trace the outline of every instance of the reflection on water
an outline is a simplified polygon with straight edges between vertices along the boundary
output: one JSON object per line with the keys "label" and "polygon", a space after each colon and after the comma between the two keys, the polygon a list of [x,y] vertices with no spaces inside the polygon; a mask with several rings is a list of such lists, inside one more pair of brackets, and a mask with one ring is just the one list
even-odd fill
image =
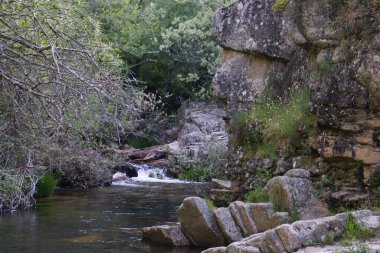
{"label": "reflection on water", "polygon": [[135,185],[125,186],[117,186],[80,192],[63,190],[56,193],[53,197],[39,201],[36,210],[20,211],[13,214],[0,217],[0,253],[109,253],[196,253],[202,251],[199,249],[175,248],[174,249],[150,244],[141,240],[141,227],[150,226],[176,221],[176,209],[185,197],[196,194],[202,186],[198,184],[169,184],[147,183],[135,183]]}

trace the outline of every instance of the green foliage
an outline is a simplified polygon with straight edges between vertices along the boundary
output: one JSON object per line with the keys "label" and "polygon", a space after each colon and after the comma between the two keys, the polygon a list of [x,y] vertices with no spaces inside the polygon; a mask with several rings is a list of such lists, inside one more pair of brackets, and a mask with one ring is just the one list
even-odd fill
{"label": "green foliage", "polygon": [[155,144],[155,142],[151,139],[143,137],[133,136],[129,137],[127,137],[127,139],[126,143],[134,148],[144,148],[149,147]]}
{"label": "green foliage", "polygon": [[273,11],[280,13],[283,13],[287,7],[289,3],[289,0],[275,0],[274,3],[273,7]]}
{"label": "green foliage", "polygon": [[197,181],[204,181],[206,175],[205,168],[201,167],[192,167],[178,174],[178,178],[182,180]]}
{"label": "green foliage", "polygon": [[215,209],[216,211],[216,208],[212,200],[208,198],[205,199],[208,209],[213,212]]}
{"label": "green foliage", "polygon": [[269,202],[269,197],[267,193],[265,192],[263,188],[256,188],[252,190],[245,195],[245,202],[256,203],[264,203]]}
{"label": "green foliage", "polygon": [[289,218],[289,222],[291,223],[301,220],[301,215],[299,213],[295,212],[291,214]]}
{"label": "green foliage", "polygon": [[246,142],[245,145],[254,146],[261,156],[274,157],[277,151],[289,149],[291,147],[298,147],[302,144],[301,141],[307,136],[314,134],[314,125],[315,119],[309,108],[310,98],[310,91],[306,89],[296,89],[292,91],[287,99],[283,100],[269,100],[265,102],[257,104],[250,111],[246,120],[246,128],[244,132]]}
{"label": "green foliage", "polygon": [[327,175],[322,175],[321,179],[323,186],[329,186],[330,184],[330,183],[329,179]]}
{"label": "green foliage", "polygon": [[58,183],[58,181],[52,173],[46,173],[44,176],[37,181],[36,188],[37,190],[35,196],[37,198],[41,198],[48,197],[52,195]]}
{"label": "green foliage", "polygon": [[92,16],[99,21],[102,30],[106,36],[105,38],[117,51],[123,62],[123,73],[138,79],[137,85],[146,87],[146,90],[162,97],[166,110],[176,110],[182,100],[190,98],[204,98],[210,95],[209,89],[213,75],[215,71],[216,62],[220,49],[212,37],[212,21],[215,10],[232,2],[231,0],[206,0],[200,1],[184,0],[176,1],[156,0],[152,1],[144,0],[101,0],[94,3],[91,10]]}
{"label": "green foliage", "polygon": [[364,239],[365,240],[371,237],[373,232],[369,229],[364,227],[357,223],[351,213],[350,213],[347,220],[346,225],[346,229],[344,234],[342,238],[342,243],[347,244],[352,244],[352,242],[356,240],[360,240]]}

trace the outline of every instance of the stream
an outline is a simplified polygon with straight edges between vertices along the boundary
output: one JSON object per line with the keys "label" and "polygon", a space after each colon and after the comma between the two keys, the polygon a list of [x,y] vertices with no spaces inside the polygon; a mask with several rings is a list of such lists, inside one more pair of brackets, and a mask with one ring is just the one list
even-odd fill
{"label": "stream", "polygon": [[202,249],[174,248],[161,246],[141,240],[141,227],[158,225],[177,221],[176,210],[184,198],[201,194],[207,188],[202,184],[185,183],[169,178],[152,178],[152,173],[142,170],[137,178],[132,181],[120,182],[110,187],[80,191],[58,189],[52,197],[38,200],[36,209],[26,211],[19,211],[0,217],[0,253],[7,253],[136,253],[199,253]]}

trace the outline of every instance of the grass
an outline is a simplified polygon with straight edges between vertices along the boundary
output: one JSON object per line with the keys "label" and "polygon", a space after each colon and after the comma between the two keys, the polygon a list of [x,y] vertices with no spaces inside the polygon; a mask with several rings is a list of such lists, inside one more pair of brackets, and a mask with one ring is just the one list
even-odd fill
{"label": "grass", "polygon": [[191,168],[183,172],[179,173],[178,178],[182,180],[195,181],[196,181],[200,182],[205,180],[206,172],[204,168],[197,166],[193,167],[191,167]]}
{"label": "grass", "polygon": [[324,239],[324,243],[328,245],[332,245],[334,243],[335,239],[334,233],[333,235],[330,231],[326,236],[325,241]]}
{"label": "grass", "polygon": [[215,209],[216,211],[216,208],[212,200],[208,198],[205,199],[208,209],[213,212]]}
{"label": "grass", "polygon": [[245,202],[256,203],[264,203],[269,202],[269,197],[267,193],[262,189],[264,188],[257,188],[252,190],[245,195]]}
{"label": "grass", "polygon": [[305,135],[309,136],[315,133],[315,129],[314,125],[315,121],[315,117],[311,112],[309,107],[310,101],[310,90],[306,88],[304,89],[296,89],[291,92],[286,100],[269,100],[265,102],[257,104],[251,109],[247,118],[248,125],[253,126],[249,128],[250,134],[246,133],[247,136],[254,136],[253,142],[256,142],[257,152],[264,157],[275,157],[277,150],[285,150],[291,146],[298,146],[301,144],[301,140]]}
{"label": "grass", "polygon": [[343,245],[352,245],[353,242],[357,240],[365,240],[371,237],[373,235],[372,234],[371,230],[364,227],[357,223],[351,213],[350,215],[349,213],[348,218],[346,224],[346,230],[343,236],[341,241]]}
{"label": "grass", "polygon": [[301,220],[301,215],[299,213],[295,212],[294,213],[290,215],[289,220],[290,224],[291,223]]}
{"label": "grass", "polygon": [[48,197],[52,195],[58,183],[58,181],[54,176],[52,173],[46,173],[43,177],[39,179],[36,185],[37,193],[36,191],[35,197],[37,198],[41,198]]}

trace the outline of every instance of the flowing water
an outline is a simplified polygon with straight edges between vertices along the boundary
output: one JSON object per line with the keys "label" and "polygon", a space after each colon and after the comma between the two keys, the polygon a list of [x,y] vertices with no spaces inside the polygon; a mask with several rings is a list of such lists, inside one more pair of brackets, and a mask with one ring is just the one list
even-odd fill
{"label": "flowing water", "polygon": [[197,253],[202,249],[176,248],[164,247],[146,242],[141,239],[141,227],[157,225],[169,222],[176,222],[176,209],[185,197],[199,194],[206,186],[199,184],[179,183],[175,180],[160,177],[153,181],[161,180],[168,181],[172,183],[154,182],[137,182],[139,178],[143,181],[152,181],[151,177],[144,174],[133,182],[123,182],[106,188],[81,191],[58,190],[52,197],[39,200],[36,209],[28,211],[20,211],[0,217],[0,253],[138,253]]}

